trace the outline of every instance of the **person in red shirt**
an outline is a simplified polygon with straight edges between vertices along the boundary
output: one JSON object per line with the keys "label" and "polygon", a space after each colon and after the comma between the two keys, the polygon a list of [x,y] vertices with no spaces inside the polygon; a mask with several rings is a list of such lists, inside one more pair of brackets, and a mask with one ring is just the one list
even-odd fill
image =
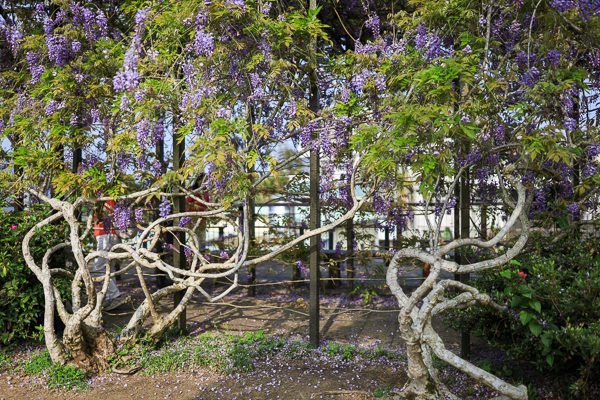
{"label": "person in red shirt", "polygon": [[[116,234],[115,230],[107,227],[110,231],[105,231],[104,223],[94,224],[94,234],[97,239],[97,251],[107,251],[116,244],[121,243],[121,239]],[[107,311],[113,310],[123,304],[125,299],[117,287],[115,277],[109,279],[108,289],[104,300],[102,304],[103,309]],[[105,275],[106,269],[107,259],[100,257],[96,257],[90,272],[93,277],[100,277]],[[105,203],[105,211],[106,215],[112,218],[114,212],[115,202],[110,200]],[[111,274],[115,271],[116,260],[111,260]]]}

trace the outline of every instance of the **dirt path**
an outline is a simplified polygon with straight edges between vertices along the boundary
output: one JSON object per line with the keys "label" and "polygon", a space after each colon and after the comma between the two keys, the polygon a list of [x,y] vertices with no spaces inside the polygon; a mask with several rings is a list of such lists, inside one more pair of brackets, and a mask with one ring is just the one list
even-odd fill
{"label": "dirt path", "polygon": [[[113,374],[94,377],[90,382],[89,391],[79,393],[75,391],[57,392],[42,388],[42,379],[28,376],[17,376],[10,371],[0,374],[0,399],[173,399],[204,399],[208,400],[263,399],[307,400],[312,398],[325,399],[360,399],[373,398],[358,393],[329,395],[321,394],[327,391],[365,391],[373,393],[389,387],[401,388],[407,378],[401,363],[382,365],[372,365],[359,359],[352,362],[331,361],[329,356],[321,359],[279,364],[276,359],[260,365],[254,372],[227,376],[217,374],[207,369],[187,369],[178,374],[158,374],[147,376],[141,373],[131,376]],[[267,335],[303,340],[308,338],[307,293],[284,290],[272,290],[253,299],[246,297],[246,290],[242,289],[226,298],[228,305],[207,303],[202,297],[196,295],[187,310],[188,333],[193,336],[208,332],[215,334],[239,334],[262,331]],[[330,341],[343,344],[349,344],[361,349],[375,348],[380,345],[390,349],[403,347],[398,330],[397,311],[393,311],[393,300],[376,298],[377,305],[372,310],[358,301],[350,302],[338,294],[329,292],[321,300],[321,338],[325,345]],[[144,297],[135,279],[123,279],[118,284],[121,291],[131,297],[132,301],[105,315],[105,327],[110,328],[124,326]],[[458,333],[444,327],[437,318],[434,325],[449,349],[457,350],[460,337]],[[160,302],[158,311],[165,316],[173,307],[172,296]],[[485,345],[480,339],[472,338],[475,346]]]}

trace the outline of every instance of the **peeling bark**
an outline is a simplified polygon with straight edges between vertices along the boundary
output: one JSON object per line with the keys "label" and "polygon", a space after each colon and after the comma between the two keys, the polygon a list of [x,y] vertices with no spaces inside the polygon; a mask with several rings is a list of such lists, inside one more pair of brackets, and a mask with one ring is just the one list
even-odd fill
{"label": "peeling bark", "polygon": [[[476,288],[463,283],[451,280],[443,280],[436,282],[441,271],[467,273],[495,267],[506,263],[520,252],[526,243],[530,229],[527,213],[531,205],[532,198],[527,199],[525,188],[518,179],[511,175],[516,166],[510,165],[504,169],[505,176],[516,189],[518,197],[514,203],[509,197],[504,200],[513,206],[513,212],[507,223],[496,236],[488,241],[473,239],[458,239],[439,249],[435,249],[435,239],[432,254],[417,248],[407,248],[398,250],[389,264],[386,278],[389,288],[396,298],[401,309],[398,317],[401,335],[406,343],[408,362],[408,380],[402,393],[396,395],[395,399],[426,400],[443,400],[447,396],[456,399],[438,378],[431,359],[431,353],[472,377],[514,400],[527,400],[527,389],[523,385],[516,387],[462,359],[446,349],[442,341],[431,325],[431,319],[440,312],[452,309],[459,309],[476,305],[490,306],[499,311],[505,311],[506,308],[495,303],[487,295],[479,293]],[[522,224],[522,233],[515,245],[505,254],[490,260],[463,266],[443,259],[444,255],[452,249],[467,246],[488,248],[500,242],[518,219]],[[403,291],[398,282],[398,272],[401,262],[410,258],[432,265],[430,274],[409,298]],[[462,292],[452,299],[444,299],[445,289],[451,286]],[[439,226],[433,236],[439,236]],[[421,307],[417,306],[419,301],[423,301]],[[509,192],[503,191],[506,197]]]}

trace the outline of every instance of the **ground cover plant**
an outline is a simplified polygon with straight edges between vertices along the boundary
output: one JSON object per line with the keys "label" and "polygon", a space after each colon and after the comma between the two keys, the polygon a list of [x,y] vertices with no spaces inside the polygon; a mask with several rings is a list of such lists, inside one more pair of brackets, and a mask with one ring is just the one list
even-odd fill
{"label": "ground cover plant", "polygon": [[[502,313],[508,310],[465,280],[436,280],[442,270],[464,276],[506,265],[521,253],[532,231],[557,224],[563,236],[595,221],[598,199],[598,137],[595,105],[598,80],[598,8],[596,4],[548,2],[434,2],[360,5],[363,10],[341,16],[330,6],[228,0],[202,3],[187,1],[165,4],[128,2],[93,5],[40,3],[2,9],[2,80],[1,135],[12,147],[4,154],[0,181],[3,198],[28,190],[55,212],[31,228],[21,240],[24,259],[42,286],[44,295],[44,337],[51,361],[95,373],[109,369],[132,374],[136,368],[125,353],[144,341],[157,344],[183,313],[196,290],[212,302],[222,299],[237,287],[239,271],[281,255],[310,237],[318,250],[317,236],[348,221],[368,203],[384,228],[403,232],[417,212],[427,219],[428,232],[413,232],[420,239],[396,250],[387,269],[387,284],[400,305],[400,331],[407,345],[408,380],[399,397],[421,399],[455,397],[439,378],[433,355],[512,399],[527,399],[527,387],[507,382],[447,350],[430,322],[440,312],[485,304]],[[320,163],[322,178],[311,173],[311,198],[324,206],[311,208],[310,231],[251,259],[255,200],[264,183],[310,152],[313,169]],[[135,270],[146,299],[120,333],[118,343],[103,327],[102,305],[111,277]],[[236,226],[236,250],[206,258],[196,232],[205,219]],[[484,204],[501,203],[504,216],[478,238],[470,237],[468,204],[475,199]],[[68,224],[70,238],[47,249],[41,262],[33,257],[31,245],[44,228],[56,222]],[[399,284],[402,267],[415,260],[431,265],[431,274],[409,296]],[[106,251],[89,251],[84,244],[96,229],[109,233],[114,225],[121,235],[137,236],[133,243],[118,243]],[[441,243],[441,217],[450,209],[461,210],[461,234],[449,243]],[[92,277],[88,265],[96,259],[133,259],[116,274],[107,269],[103,277]],[[150,293],[145,274],[152,269],[166,273],[174,283]],[[76,272],[48,263],[51,255],[69,247]],[[201,287],[205,280],[229,276],[232,283],[215,297]],[[174,293],[179,303],[165,319],[156,312],[157,302]],[[471,262],[463,254],[473,247],[495,251],[490,259]],[[58,275],[71,279],[71,310],[57,288]],[[290,141],[298,148],[295,156],[278,160],[274,148]],[[334,33],[323,22],[333,10],[346,34]],[[510,231],[518,233],[509,249],[495,253]],[[202,204],[203,211],[185,211],[184,196]],[[410,192],[424,198],[418,207],[404,204]],[[66,327],[62,338],[58,337],[54,321],[56,311]],[[116,201],[113,218],[104,211],[105,201]],[[172,145],[171,164],[164,158],[165,143]],[[330,351],[351,356],[351,349],[326,347]],[[78,220],[83,211],[90,212],[85,226]],[[307,194],[287,191],[290,201]],[[146,319],[154,321],[151,330],[141,330]],[[453,262],[446,257],[452,252],[459,255]],[[459,296],[446,297],[451,287]],[[366,195],[357,198],[357,187]]]}
{"label": "ground cover plant", "polygon": [[573,396],[588,394],[587,386],[590,381],[596,380],[599,372],[597,360],[600,349],[597,335],[600,313],[599,294],[600,290],[597,263],[598,239],[573,237],[556,240],[536,236],[529,246],[528,251],[513,260],[512,265],[481,273],[475,285],[480,291],[494,297],[509,308],[509,313],[498,313],[493,310],[479,308],[447,315],[446,323],[456,329],[471,331],[506,351],[516,360],[525,359],[543,371],[551,370],[555,373],[578,370],[580,375],[577,380],[569,384]]}

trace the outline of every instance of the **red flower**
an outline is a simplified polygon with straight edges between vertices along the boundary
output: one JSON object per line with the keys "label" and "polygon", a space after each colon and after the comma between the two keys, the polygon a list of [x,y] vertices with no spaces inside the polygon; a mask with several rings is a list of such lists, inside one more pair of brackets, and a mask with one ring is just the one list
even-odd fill
{"label": "red flower", "polygon": [[13,224],[12,224],[11,228],[12,230],[17,229],[17,225]]}
{"label": "red flower", "polygon": [[518,272],[518,276],[519,275],[521,276],[521,280],[522,279],[526,277],[528,277],[526,276],[528,275],[523,272]]}

